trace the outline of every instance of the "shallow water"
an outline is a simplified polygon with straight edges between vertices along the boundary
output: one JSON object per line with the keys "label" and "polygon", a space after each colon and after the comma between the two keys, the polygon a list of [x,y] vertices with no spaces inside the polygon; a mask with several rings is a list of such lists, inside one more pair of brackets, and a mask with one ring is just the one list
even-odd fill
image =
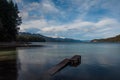
{"label": "shallow water", "polygon": [[50,80],[120,80],[120,69],[119,71],[120,65],[120,43],[35,43],[33,44],[38,44],[45,45],[45,47],[33,48],[19,48],[15,49],[17,55],[16,60],[17,58],[17,69],[16,71],[18,75],[17,76],[17,80],[41,80],[41,77],[43,77],[43,74],[52,67],[61,61],[66,58],[70,58],[75,55],[81,55],[81,63],[79,66],[75,67],[68,66],[59,72],[54,75],[55,76],[50,77]]}

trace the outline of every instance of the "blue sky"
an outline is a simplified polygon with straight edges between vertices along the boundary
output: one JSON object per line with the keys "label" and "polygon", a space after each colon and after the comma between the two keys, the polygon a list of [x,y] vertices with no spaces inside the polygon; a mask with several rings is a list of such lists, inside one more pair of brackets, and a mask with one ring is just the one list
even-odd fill
{"label": "blue sky", "polygon": [[88,40],[99,38],[105,38],[114,36],[120,34],[120,0],[13,0],[18,4],[20,12],[20,16],[22,16],[23,23],[22,24],[20,27],[20,31],[23,32],[25,31],[33,33],[39,33],[46,36],[55,37],[63,37],[77,39],[84,40]]}

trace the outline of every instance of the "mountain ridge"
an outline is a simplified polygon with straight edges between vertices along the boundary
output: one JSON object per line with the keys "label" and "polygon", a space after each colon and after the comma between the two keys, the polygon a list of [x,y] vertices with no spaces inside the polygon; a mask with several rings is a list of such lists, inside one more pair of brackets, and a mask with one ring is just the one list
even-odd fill
{"label": "mountain ridge", "polygon": [[64,38],[56,37],[56,38],[44,36],[40,34],[36,34],[32,33],[34,34],[25,32],[19,32],[18,39],[18,41],[22,41],[31,42],[83,42],[83,41],[69,38]]}

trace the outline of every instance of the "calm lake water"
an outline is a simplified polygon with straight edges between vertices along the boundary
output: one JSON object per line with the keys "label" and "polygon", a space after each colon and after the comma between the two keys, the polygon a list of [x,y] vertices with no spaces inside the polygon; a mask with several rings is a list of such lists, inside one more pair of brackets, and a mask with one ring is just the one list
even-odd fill
{"label": "calm lake water", "polygon": [[[120,80],[120,43],[35,43],[33,44],[38,44],[45,45],[44,47],[34,48],[19,48],[15,49],[14,53],[17,55],[15,60],[17,64],[16,63],[17,71],[16,69],[17,75],[17,80],[41,80],[41,78],[45,72],[61,61],[66,58],[70,58],[75,55],[81,55],[81,63],[79,66],[75,67],[68,66],[66,67],[62,70],[54,75],[55,76],[50,77],[50,80]],[[0,52],[1,53],[3,53],[3,51]]]}

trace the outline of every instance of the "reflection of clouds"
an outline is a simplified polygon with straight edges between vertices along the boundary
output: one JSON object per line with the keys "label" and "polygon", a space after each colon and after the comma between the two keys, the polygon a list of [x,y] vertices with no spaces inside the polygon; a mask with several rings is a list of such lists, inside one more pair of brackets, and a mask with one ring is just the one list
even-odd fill
{"label": "reflection of clouds", "polygon": [[109,71],[110,73],[109,69],[108,69],[104,67],[93,65],[80,65],[79,68],[73,68],[69,67],[68,69],[64,70],[56,75],[54,77],[55,80],[59,79],[64,80],[103,80],[104,77],[110,78],[108,77],[109,75]]}
{"label": "reflection of clouds", "polygon": [[119,65],[119,62],[118,62],[120,59],[117,58],[119,57],[109,54],[111,55],[107,54],[109,55],[103,55],[98,57],[97,59],[99,64],[106,66],[114,66]]}
{"label": "reflection of clouds", "polygon": [[120,73],[120,72],[116,70],[120,67],[113,67],[109,66],[111,67],[106,66],[108,67],[102,66],[101,66],[98,64],[81,64],[78,68],[74,68],[68,67],[68,69],[66,69],[56,75],[55,74],[55,78],[54,76],[55,80],[59,79],[64,80],[114,80],[116,78],[118,80],[119,80],[119,76],[118,76]]}
{"label": "reflection of clouds", "polygon": [[91,54],[85,57],[83,57],[83,60],[82,60],[84,64],[93,64],[97,65],[95,64],[102,66],[112,66],[119,65],[119,61],[118,63],[119,59],[120,61],[119,57],[113,54],[114,55],[110,54],[105,53],[107,54],[103,53],[105,54],[101,53],[102,54]]}
{"label": "reflection of clouds", "polygon": [[114,66],[119,65],[120,57],[119,59],[119,55],[118,52],[119,54],[119,49],[118,45],[114,44],[110,44],[106,43],[102,44],[103,43],[99,44],[92,44],[92,46],[88,45],[91,47],[86,47],[87,51],[86,53],[88,54],[83,54],[82,61],[82,63],[87,64],[94,64],[97,65],[95,64],[102,66]]}
{"label": "reflection of clouds", "polygon": [[[45,57],[48,57],[43,54],[40,54],[42,53],[36,50],[35,52],[34,49],[24,49],[26,50],[23,49],[21,50],[17,51],[19,52],[18,56],[19,56],[21,62],[24,63],[40,63],[41,64],[46,62],[46,59],[49,59]],[[38,48],[38,50],[39,50],[39,49]]]}
{"label": "reflection of clouds", "polygon": [[[76,68],[68,67],[59,72],[56,76],[56,78],[66,80],[104,80],[108,80],[112,79],[109,77],[116,77],[111,75],[120,73],[120,72],[116,70],[120,68],[117,67],[120,67],[119,60],[120,62],[119,53],[119,46],[114,44],[93,44],[89,43],[89,44],[84,43],[86,44],[80,43],[81,44],[63,43],[48,43],[46,44],[50,46],[45,47],[37,48],[19,49],[18,52],[18,58],[20,59],[21,65],[21,75],[25,77],[24,79],[28,80],[28,79],[32,77],[35,79],[31,79],[29,80],[34,80],[38,77],[40,77],[40,73],[41,74],[45,71],[49,69],[56,64],[65,58],[69,58],[74,55],[79,54],[77,55],[81,55],[82,59],[81,65]],[[78,74],[75,74],[76,73]]]}
{"label": "reflection of clouds", "polygon": [[[62,45],[64,44],[55,43],[51,44],[53,43],[48,43],[48,45],[53,45],[51,46],[41,48],[27,49],[22,49],[18,50],[19,54],[18,55],[20,59],[21,62],[24,63],[38,64],[45,65],[47,63],[53,63],[63,59],[66,57],[69,57],[74,55],[75,54],[80,54],[82,57],[82,63],[85,64],[98,64],[106,66],[115,65],[117,65],[119,57],[118,56],[120,55],[116,53],[119,53],[116,51],[119,51],[119,47],[118,49],[117,46],[113,45],[111,47],[111,44],[93,44],[87,45],[89,44],[85,44],[82,46],[83,45],[78,45],[74,44],[77,46],[75,46],[71,44],[66,44]],[[117,57],[116,55],[117,55],[118,55]]]}
{"label": "reflection of clouds", "polygon": [[19,75],[18,80],[39,80],[37,79],[41,76],[41,72],[42,74],[46,69],[47,71],[47,68],[51,61],[49,58],[49,56],[47,56],[45,52],[46,52],[43,48],[41,49],[19,49],[18,52],[19,54],[18,55],[21,65],[21,69],[19,71]]}

